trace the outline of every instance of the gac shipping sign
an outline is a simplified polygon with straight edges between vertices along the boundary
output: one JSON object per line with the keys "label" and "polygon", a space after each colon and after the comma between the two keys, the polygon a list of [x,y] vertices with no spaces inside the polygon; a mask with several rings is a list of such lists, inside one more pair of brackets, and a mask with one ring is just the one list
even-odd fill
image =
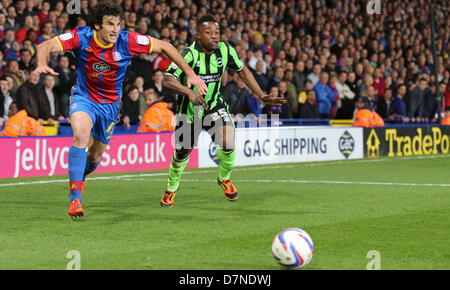
{"label": "gac shipping sign", "polygon": [[[265,127],[261,128],[237,128],[235,142],[236,154],[235,165],[239,166],[278,163],[301,162],[363,158],[363,152],[362,141],[363,133],[361,128],[312,127]],[[219,163],[216,157],[218,146],[212,142],[210,137],[206,132],[202,132],[200,136],[198,149],[199,151],[199,167],[210,167],[215,166]]]}
{"label": "gac shipping sign", "polygon": [[389,156],[387,157],[402,156],[414,156],[438,154],[448,154],[450,150],[450,126],[429,126],[427,127],[404,127],[382,128],[370,128],[364,129],[364,156],[368,157]]}

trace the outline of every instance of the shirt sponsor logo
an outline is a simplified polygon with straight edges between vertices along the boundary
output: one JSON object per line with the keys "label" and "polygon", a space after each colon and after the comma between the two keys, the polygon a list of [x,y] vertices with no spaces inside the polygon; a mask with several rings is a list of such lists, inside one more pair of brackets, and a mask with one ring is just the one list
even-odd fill
{"label": "shirt sponsor logo", "polygon": [[92,68],[96,71],[100,73],[106,72],[110,70],[110,66],[104,62],[99,62],[101,63],[97,63],[92,66]]}
{"label": "shirt sponsor logo", "polygon": [[216,74],[203,75],[199,75],[199,76],[205,83],[206,84],[214,82],[220,82],[221,75],[220,73],[216,73]]}

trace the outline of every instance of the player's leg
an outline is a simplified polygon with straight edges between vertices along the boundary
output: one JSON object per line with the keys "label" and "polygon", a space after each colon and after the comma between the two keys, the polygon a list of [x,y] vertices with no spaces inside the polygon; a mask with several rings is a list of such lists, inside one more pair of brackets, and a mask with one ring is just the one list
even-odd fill
{"label": "player's leg", "polygon": [[84,212],[81,207],[81,193],[83,186],[83,179],[87,155],[86,150],[89,144],[93,122],[89,114],[83,111],[79,111],[72,113],[70,119],[74,137],[73,139],[73,143],[68,153],[68,167],[69,175],[70,197],[69,215],[74,216],[80,216],[84,214]]}
{"label": "player's leg", "polygon": [[177,115],[177,125],[175,131],[175,150],[171,160],[168,175],[168,181],[166,189],[161,199],[160,203],[162,207],[173,207],[176,193],[180,185],[181,176],[189,161],[189,157],[197,141],[200,132],[195,132],[195,126],[185,120],[188,118],[184,115]]}
{"label": "player's leg", "polygon": [[205,116],[204,126],[207,131],[215,143],[220,147],[217,151],[217,157],[219,161],[218,176],[218,183],[224,191],[225,197],[230,201],[236,201],[239,197],[238,192],[236,188],[230,180],[231,172],[234,165],[235,157],[235,132],[234,123],[232,117],[229,113],[225,104],[219,102],[214,108],[209,110]]}
{"label": "player's leg", "polygon": [[220,128],[215,133],[215,141],[220,147],[217,152],[217,158],[219,159],[218,176],[218,183],[224,191],[226,198],[230,201],[235,201],[240,197],[236,188],[232,183],[230,179],[232,169],[234,165],[236,152],[235,151],[235,129],[233,125],[226,123]]}
{"label": "player's leg", "polygon": [[103,143],[96,138],[92,136],[91,137],[91,141],[88,149],[86,162],[84,174],[83,178],[85,179],[87,175],[91,173],[96,170],[101,161],[103,153],[105,152],[106,148],[107,145]]}
{"label": "player's leg", "polygon": [[175,195],[179,188],[181,176],[183,172],[189,161],[189,156],[193,149],[180,149],[175,151],[172,157],[169,169],[168,177],[168,181],[166,189],[161,199],[160,204],[163,207],[173,207],[175,199]]}

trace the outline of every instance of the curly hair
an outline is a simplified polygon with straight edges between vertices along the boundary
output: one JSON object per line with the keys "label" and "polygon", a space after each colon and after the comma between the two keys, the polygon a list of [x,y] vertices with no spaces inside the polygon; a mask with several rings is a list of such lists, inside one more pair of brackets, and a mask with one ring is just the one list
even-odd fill
{"label": "curly hair", "polygon": [[94,30],[96,24],[100,26],[102,25],[104,16],[112,16],[116,17],[117,15],[121,20],[123,17],[123,13],[122,9],[118,3],[114,1],[108,0],[102,0],[97,3],[95,7],[92,9],[90,17],[91,26]]}

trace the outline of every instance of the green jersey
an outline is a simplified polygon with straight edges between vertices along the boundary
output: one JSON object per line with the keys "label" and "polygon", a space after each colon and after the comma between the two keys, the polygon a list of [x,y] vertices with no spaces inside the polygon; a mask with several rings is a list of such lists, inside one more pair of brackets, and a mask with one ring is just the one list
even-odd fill
{"label": "green jersey", "polygon": [[[222,75],[227,67],[235,71],[239,71],[243,69],[244,65],[237,55],[235,50],[230,44],[223,42],[219,42],[215,51],[211,54],[204,53],[195,41],[191,46],[184,48],[180,53],[193,70],[205,83],[208,87],[208,92],[204,98],[209,107],[209,110],[213,110],[217,106],[223,106],[228,107],[220,94]],[[186,114],[192,118],[194,114],[194,104],[190,102],[187,96],[179,96],[177,101],[179,114]],[[187,77],[179,67],[173,61],[166,71],[166,75],[174,77],[180,80],[183,85],[187,85]]]}

